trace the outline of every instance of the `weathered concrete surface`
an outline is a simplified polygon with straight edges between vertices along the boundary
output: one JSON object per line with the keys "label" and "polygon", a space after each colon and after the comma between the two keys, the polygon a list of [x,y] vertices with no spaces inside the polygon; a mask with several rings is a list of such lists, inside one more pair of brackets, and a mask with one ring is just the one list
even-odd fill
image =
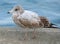
{"label": "weathered concrete surface", "polygon": [[[37,35],[36,39],[32,39],[33,33],[32,35],[33,30],[31,29],[27,30],[29,29],[25,29],[11,28],[0,28],[0,44],[60,44],[60,29],[56,29],[52,28],[48,29],[50,28],[46,28],[36,29],[36,37]],[[23,40],[24,36],[24,32],[25,34],[27,31],[28,35],[29,40],[28,38],[28,40]]]}

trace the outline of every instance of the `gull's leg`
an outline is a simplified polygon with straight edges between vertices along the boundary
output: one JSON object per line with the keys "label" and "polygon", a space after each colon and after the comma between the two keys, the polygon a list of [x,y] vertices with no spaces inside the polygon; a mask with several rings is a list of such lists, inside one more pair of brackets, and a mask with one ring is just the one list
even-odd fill
{"label": "gull's leg", "polygon": [[25,31],[24,40],[28,39],[27,35],[27,31],[26,33]]}
{"label": "gull's leg", "polygon": [[[28,38],[28,32],[25,30],[26,31],[24,36],[24,40],[27,40]],[[27,27],[27,29],[28,29],[28,28]]]}
{"label": "gull's leg", "polygon": [[36,37],[36,30],[35,27],[33,31],[33,35],[32,39],[35,39]]}

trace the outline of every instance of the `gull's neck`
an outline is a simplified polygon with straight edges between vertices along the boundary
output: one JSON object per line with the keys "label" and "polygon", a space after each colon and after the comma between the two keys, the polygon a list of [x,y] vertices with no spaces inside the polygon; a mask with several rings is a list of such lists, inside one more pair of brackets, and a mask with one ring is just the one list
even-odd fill
{"label": "gull's neck", "polygon": [[16,18],[20,15],[18,14],[20,13],[17,12],[13,13],[12,17],[15,18]]}
{"label": "gull's neck", "polygon": [[18,12],[21,14],[24,13],[24,9],[21,7],[20,7]]}
{"label": "gull's neck", "polygon": [[20,12],[20,14],[23,14],[24,12],[23,8]]}

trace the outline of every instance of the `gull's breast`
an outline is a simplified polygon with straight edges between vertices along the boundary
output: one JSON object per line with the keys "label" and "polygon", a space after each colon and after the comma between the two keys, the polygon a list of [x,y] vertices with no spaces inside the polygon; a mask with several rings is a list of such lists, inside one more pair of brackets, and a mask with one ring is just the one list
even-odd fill
{"label": "gull's breast", "polygon": [[24,27],[21,23],[17,18],[18,17],[13,17],[13,19],[14,23],[21,27]]}

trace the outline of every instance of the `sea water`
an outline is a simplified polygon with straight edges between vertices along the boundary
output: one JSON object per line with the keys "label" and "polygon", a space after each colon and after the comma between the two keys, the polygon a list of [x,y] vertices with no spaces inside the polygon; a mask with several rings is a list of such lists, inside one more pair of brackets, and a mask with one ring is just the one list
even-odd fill
{"label": "sea water", "polygon": [[6,13],[16,5],[21,5],[24,9],[36,12],[37,13],[41,16],[44,16],[48,18],[50,22],[54,23],[55,24],[59,27],[60,27],[60,0],[0,0],[0,26],[16,26],[12,19],[11,14]]}

